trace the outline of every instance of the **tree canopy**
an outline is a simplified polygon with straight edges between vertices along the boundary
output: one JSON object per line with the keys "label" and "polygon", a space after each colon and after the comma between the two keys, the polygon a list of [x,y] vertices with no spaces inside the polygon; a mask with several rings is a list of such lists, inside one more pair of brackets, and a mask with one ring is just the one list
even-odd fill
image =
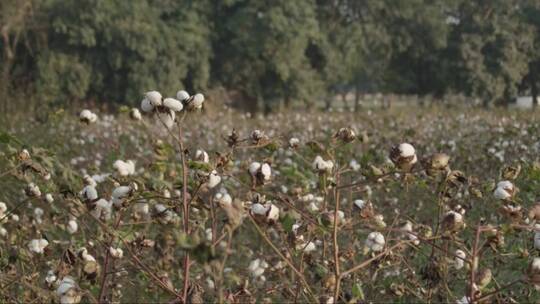
{"label": "tree canopy", "polygon": [[0,93],[5,97],[18,91],[31,92],[48,104],[62,104],[73,101],[90,101],[135,104],[145,90],[158,89],[169,95],[181,87],[190,91],[219,87],[238,92],[260,109],[271,110],[277,105],[288,106],[294,102],[307,104],[349,91],[395,93],[441,96],[450,93],[459,93],[483,100],[485,104],[505,104],[518,94],[537,94],[538,76],[540,60],[535,49],[540,40],[540,5],[535,1],[502,0],[478,1],[452,0],[418,0],[402,1],[380,0],[277,0],[273,1],[261,0],[85,0],[73,1],[51,0],[5,0],[0,3],[0,24],[2,56],[0,60],[2,75]]}

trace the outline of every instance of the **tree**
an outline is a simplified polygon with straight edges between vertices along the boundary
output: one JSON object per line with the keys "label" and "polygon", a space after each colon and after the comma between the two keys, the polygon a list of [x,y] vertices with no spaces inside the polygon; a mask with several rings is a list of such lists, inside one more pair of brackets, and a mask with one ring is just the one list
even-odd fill
{"label": "tree", "polygon": [[285,0],[268,1],[256,0],[247,1],[241,0],[215,1],[216,20],[220,20],[220,26],[216,28],[216,38],[214,42],[214,70],[218,82],[222,83],[227,88],[240,91],[248,99],[264,107],[265,111],[269,111],[283,101],[289,105],[293,99],[306,101],[316,95],[321,84],[320,79],[306,54],[309,44],[318,39],[318,23],[316,18],[314,1],[308,0],[289,1]]}

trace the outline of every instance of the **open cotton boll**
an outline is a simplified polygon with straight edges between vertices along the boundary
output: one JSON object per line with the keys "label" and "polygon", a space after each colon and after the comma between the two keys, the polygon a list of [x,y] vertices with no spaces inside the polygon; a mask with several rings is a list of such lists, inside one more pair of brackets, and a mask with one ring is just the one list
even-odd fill
{"label": "open cotton boll", "polygon": [[385,239],[382,233],[378,232],[370,232],[365,242],[365,244],[366,248],[375,252],[381,251],[384,249],[385,243]]}
{"label": "open cotton boll", "polygon": [[261,167],[261,163],[257,162],[252,162],[249,167],[248,170],[251,176],[256,176],[257,173]]}
{"label": "open cotton boll", "polygon": [[110,247],[109,250],[110,253],[113,258],[119,259],[123,257],[123,250],[120,248],[116,248]]}
{"label": "open cotton boll", "polygon": [[41,192],[38,186],[33,183],[29,183],[25,191],[28,196],[33,197],[39,197],[41,196]]}
{"label": "open cotton boll", "polygon": [[157,113],[157,117],[158,121],[160,121],[165,125],[167,129],[172,129],[174,125],[175,119],[176,116],[174,111],[170,110],[166,111],[168,112],[159,112]]}
{"label": "open cotton boll", "polygon": [[279,218],[280,211],[278,207],[273,204],[270,204],[269,209],[267,213],[267,219],[268,221],[272,221],[274,222],[278,220]]}
{"label": "open cotton boll", "polygon": [[210,188],[210,189],[215,187],[221,182],[221,178],[218,174],[216,170],[214,170],[210,173],[209,178],[207,184],[208,188]]}
{"label": "open cotton boll", "polygon": [[176,96],[178,100],[183,101],[184,101],[190,98],[190,96],[188,92],[184,90],[181,90],[177,92]]}
{"label": "open cotton boll", "polygon": [[193,108],[196,109],[201,109],[205,99],[203,94],[199,93],[198,93],[193,96],[192,104],[191,102]]}
{"label": "open cotton boll", "polygon": [[271,168],[269,164],[267,163],[263,163],[261,167],[261,172],[264,179],[265,180],[269,180],[271,177]]}
{"label": "open cotton boll", "polygon": [[318,155],[314,160],[314,161],[312,164],[312,166],[314,170],[320,172],[318,173],[323,173],[325,172],[330,173],[332,170],[333,166],[333,162],[330,160],[325,161],[322,157]]}
{"label": "open cotton boll", "polygon": [[228,206],[232,205],[232,197],[227,193],[225,193],[217,192],[214,197],[214,201],[220,205],[221,207]]}
{"label": "open cotton boll", "polygon": [[172,98],[165,98],[163,102],[163,105],[173,111],[179,112],[182,111],[183,107],[183,105],[179,100]]}
{"label": "open cotton boll", "polygon": [[87,109],[85,109],[80,112],[79,117],[80,121],[89,124],[87,123],[92,123],[96,122],[98,118],[96,114]]}
{"label": "open cotton boll", "polygon": [[162,101],[163,102],[161,93],[160,93],[156,91],[150,91],[146,93],[145,92],[145,97],[149,100],[150,104],[155,107],[160,106],[162,105]]}
{"label": "open cotton boll", "polygon": [[268,212],[268,208],[263,205],[259,203],[254,203],[256,204],[252,204],[251,209],[251,213],[254,215],[264,215],[265,217],[267,210]]}
{"label": "open cotton boll", "polygon": [[141,102],[141,108],[143,111],[148,113],[153,111],[154,110],[154,106],[151,103],[149,99],[145,97]]}
{"label": "open cotton boll", "polygon": [[[142,115],[138,108],[132,108],[130,111],[130,118],[136,121],[138,121],[142,119]],[[151,112],[151,109],[150,110]]]}
{"label": "open cotton boll", "polygon": [[90,212],[94,217],[105,220],[109,220],[111,218],[112,210],[112,202],[110,202],[104,199],[99,199],[96,203],[94,207]]}
{"label": "open cotton boll", "polygon": [[28,245],[28,248],[31,252],[39,254],[43,254],[44,253],[44,249],[48,246],[49,242],[45,239],[34,239],[30,241]]}
{"label": "open cotton boll", "polygon": [[513,196],[515,192],[515,188],[512,182],[505,180],[499,182],[493,194],[496,199],[505,200],[509,199]]}
{"label": "open cotton boll", "polygon": [[456,258],[455,256],[454,259],[454,265],[457,270],[458,270],[464,267],[464,263],[466,256],[465,252],[459,249],[455,251]]}
{"label": "open cotton boll", "polygon": [[297,138],[293,137],[289,139],[289,147],[293,148],[297,148],[299,146],[300,142],[301,141]]}
{"label": "open cotton boll", "polygon": [[7,210],[7,206],[5,202],[0,202],[0,219],[5,216]]}
{"label": "open cotton boll", "polygon": [[45,280],[46,284],[50,287],[51,286],[57,281],[57,277],[54,271],[53,270],[49,270],[46,275]]}
{"label": "open cotton boll", "polygon": [[97,199],[98,199],[98,193],[95,187],[93,186],[87,185],[89,186],[85,186],[79,193],[79,196],[85,200],[89,201],[93,201]]}
{"label": "open cotton boll", "polygon": [[399,150],[401,158],[402,157],[410,157],[415,155],[415,149],[411,144],[407,143],[403,143],[399,145]]}
{"label": "open cotton boll", "polygon": [[209,163],[209,157],[207,152],[203,150],[199,149],[197,149],[195,155],[195,160],[198,161],[205,163]]}
{"label": "open cotton boll", "polygon": [[355,206],[359,208],[359,209],[363,209],[365,205],[366,204],[364,200],[358,199],[353,202]]}
{"label": "open cotton boll", "polygon": [[75,304],[81,302],[81,295],[78,290],[77,285],[72,277],[66,276],[62,280],[58,286],[56,293],[59,298],[61,304]]}
{"label": "open cotton boll", "polygon": [[114,162],[113,167],[117,172],[120,176],[127,176],[135,174],[135,162],[131,160],[126,161],[120,160],[118,160]]}
{"label": "open cotton boll", "polygon": [[47,193],[45,196],[45,198],[46,202],[50,204],[54,202],[54,199],[51,193]]}
{"label": "open cotton boll", "polygon": [[70,220],[69,220],[66,226],[66,231],[67,229],[68,233],[72,234],[76,233],[78,229],[78,225],[76,221],[77,220],[72,219]]}
{"label": "open cotton boll", "polygon": [[[534,248],[540,250],[540,231],[535,231],[534,238]],[[540,225],[536,225],[535,224],[535,228],[540,228],[539,226],[540,226]]]}

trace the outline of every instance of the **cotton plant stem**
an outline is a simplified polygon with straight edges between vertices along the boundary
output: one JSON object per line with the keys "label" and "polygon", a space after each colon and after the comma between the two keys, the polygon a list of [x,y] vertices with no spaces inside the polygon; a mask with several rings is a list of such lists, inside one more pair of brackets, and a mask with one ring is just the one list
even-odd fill
{"label": "cotton plant stem", "polygon": [[[335,195],[334,196],[335,202],[333,230],[333,241],[334,261],[335,275],[336,283],[334,287],[334,302],[338,302],[339,293],[340,289],[340,266],[339,255],[338,232],[338,213],[340,205],[339,188],[334,190]],[[336,182],[339,186],[339,174],[336,177]]]}
{"label": "cotton plant stem", "polygon": [[291,260],[284,256],[281,252],[273,243],[263,231],[260,227],[250,215],[248,217],[258,233],[279,257],[293,270],[293,272],[297,274],[299,278],[307,292],[313,302],[318,302],[318,301],[309,285],[304,276],[294,265]]}

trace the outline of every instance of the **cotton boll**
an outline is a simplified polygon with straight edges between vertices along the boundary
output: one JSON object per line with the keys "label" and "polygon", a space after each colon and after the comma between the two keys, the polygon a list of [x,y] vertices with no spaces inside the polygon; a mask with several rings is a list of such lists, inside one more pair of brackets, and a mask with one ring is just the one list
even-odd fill
{"label": "cotton boll", "polygon": [[257,173],[261,167],[261,163],[257,162],[252,162],[249,167],[248,170],[251,176],[255,177]]}
{"label": "cotton boll", "polygon": [[133,107],[130,111],[130,118],[133,120],[138,121],[142,119],[142,116],[139,110],[140,109],[134,108]]}
{"label": "cotton boll", "polygon": [[67,276],[62,279],[57,289],[56,293],[59,298],[61,304],[75,304],[81,302],[81,296],[79,292],[78,288],[73,278]]}
{"label": "cotton boll", "polygon": [[515,188],[512,182],[508,181],[504,180],[506,181],[501,181],[498,183],[496,188],[493,194],[496,199],[505,200],[512,198],[515,192]]}
{"label": "cotton boll", "polygon": [[38,186],[33,183],[29,183],[27,186],[26,191],[25,189],[26,194],[30,197],[39,197],[41,196],[41,192]]}
{"label": "cotton boll", "polygon": [[208,188],[212,189],[213,188],[217,186],[221,181],[221,177],[218,174],[216,170],[214,170],[210,173],[209,178],[207,184]]}
{"label": "cotton boll", "polygon": [[157,115],[157,119],[163,123],[167,129],[172,129],[174,125],[175,119],[176,116],[174,111],[170,110],[166,111],[168,112],[158,112]]}
{"label": "cotton boll", "polygon": [[85,109],[80,112],[79,117],[80,121],[88,124],[96,122],[98,118],[96,114],[92,113],[90,110],[86,109]]}
{"label": "cotton boll", "polygon": [[368,236],[365,242],[365,245],[368,250],[371,250],[375,252],[381,251],[384,249],[385,243],[385,239],[382,233],[378,232],[371,232]]}
{"label": "cotton boll", "polygon": [[47,193],[45,196],[45,198],[46,202],[50,204],[54,202],[54,199],[51,193]]}
{"label": "cotton boll", "polygon": [[301,141],[297,138],[294,137],[289,139],[289,147],[293,148],[297,148],[299,146],[300,142]]}
{"label": "cotton boll", "polygon": [[96,188],[93,186],[85,186],[82,191],[79,192],[79,196],[85,200],[88,201],[93,201],[97,199],[98,199],[98,194]]}
{"label": "cotton boll", "polygon": [[[535,231],[534,238],[534,248],[538,250],[540,250],[540,231]],[[535,225],[536,228],[538,228],[537,226],[539,225]]]}
{"label": "cotton boll", "polygon": [[95,204],[93,208],[90,212],[93,216],[99,219],[105,220],[109,220],[111,218],[112,210],[112,202],[110,202],[104,199],[99,199]]}
{"label": "cotton boll", "polygon": [[413,146],[407,143],[403,143],[399,145],[400,156],[405,157],[410,157],[415,155],[415,150]]}
{"label": "cotton boll", "polygon": [[4,217],[5,214],[7,210],[7,206],[6,203],[2,202],[0,202],[0,218]]}
{"label": "cotton boll", "polygon": [[117,173],[121,176],[127,176],[135,174],[135,162],[131,160],[125,161],[121,160],[117,160],[113,165],[113,168],[116,169]]}
{"label": "cotton boll", "polygon": [[318,172],[321,173],[329,173],[331,172],[333,167],[333,163],[331,160],[325,161],[322,157],[318,155],[314,160],[312,164],[313,169]]}
{"label": "cotton boll", "polygon": [[57,280],[57,277],[54,271],[53,270],[49,270],[47,273],[45,280],[45,281],[48,286],[52,286]]}
{"label": "cotton boll", "polygon": [[261,172],[264,179],[265,180],[270,180],[271,176],[271,168],[269,164],[267,163],[263,163],[261,167]]}
{"label": "cotton boll", "polygon": [[182,111],[183,107],[183,105],[179,100],[172,98],[167,98],[163,101],[163,105],[173,111],[179,112]]}
{"label": "cotton boll", "polygon": [[163,101],[162,100],[162,96],[159,92],[155,91],[150,91],[146,93],[145,92],[145,96],[149,101],[152,106],[155,107],[161,106]]}
{"label": "cotton boll", "polygon": [[183,102],[184,101],[190,98],[190,97],[189,93],[184,90],[181,90],[177,92],[176,96],[178,100]]}
{"label": "cotton boll", "polygon": [[199,149],[197,149],[195,155],[195,159],[198,161],[205,163],[209,163],[209,157],[207,152],[203,150]]}
{"label": "cotton boll", "polygon": [[268,208],[263,205],[259,203],[254,203],[256,204],[252,204],[251,209],[251,213],[254,215],[262,215],[266,216],[266,212],[268,211]]}
{"label": "cotton boll", "polygon": [[116,248],[110,247],[109,250],[110,253],[113,258],[120,259],[123,257],[123,250],[120,248]]}
{"label": "cotton boll", "polygon": [[459,249],[455,251],[454,264],[455,268],[458,270],[464,267],[464,260],[466,257],[466,256],[465,252]]}
{"label": "cotton boll", "polygon": [[225,193],[217,192],[214,197],[214,201],[220,205],[221,207],[230,206],[232,205],[232,197],[227,193]]}
{"label": "cotton boll", "polygon": [[143,111],[148,113],[153,111],[154,110],[154,106],[151,103],[149,99],[145,97],[141,102],[141,108]]}
{"label": "cotton boll", "polygon": [[363,209],[366,203],[364,200],[358,199],[353,202],[355,206],[359,208],[359,209]]}
{"label": "cotton boll", "polygon": [[201,109],[205,99],[203,94],[199,93],[198,93],[193,96],[192,104],[191,102],[193,108],[196,109]]}
{"label": "cotton boll", "polygon": [[44,253],[44,249],[48,246],[49,242],[45,239],[34,239],[30,241],[28,245],[28,249],[32,252],[39,254],[43,254]]}
{"label": "cotton boll", "polygon": [[78,225],[76,221],[77,220],[72,219],[70,220],[69,220],[66,226],[66,231],[67,229],[68,233],[72,234],[76,233],[78,229]]}
{"label": "cotton boll", "polygon": [[267,221],[274,222],[275,222],[279,219],[279,215],[280,211],[278,207],[272,204],[269,204],[271,205],[267,208],[269,209],[267,213]]}

